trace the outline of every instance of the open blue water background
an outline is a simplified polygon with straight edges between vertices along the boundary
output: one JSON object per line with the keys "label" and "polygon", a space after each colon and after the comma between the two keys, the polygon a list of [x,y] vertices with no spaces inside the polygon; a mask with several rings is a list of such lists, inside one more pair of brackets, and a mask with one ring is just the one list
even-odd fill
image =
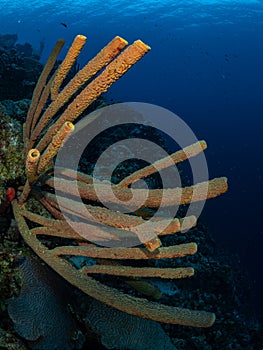
{"label": "open blue water background", "polygon": [[[120,35],[130,42],[139,38],[151,46],[151,52],[126,75],[111,88],[110,95],[114,100],[147,102],[157,104],[171,110],[184,119],[200,139],[205,139],[209,147],[206,153],[211,178],[215,176],[227,176],[229,180],[229,192],[223,196],[208,202],[205,208],[205,219],[213,236],[228,249],[238,253],[255,286],[259,303],[263,292],[262,272],[263,238],[262,209],[263,187],[262,179],[263,165],[263,137],[263,1],[178,1],[174,0],[158,1],[134,1],[42,0],[0,0],[0,34],[17,33],[21,42],[29,41],[37,49],[42,41],[46,42],[42,58],[43,63],[58,37],[67,39],[66,49],[76,33],[88,36],[87,44],[80,59],[81,64],[85,63],[116,35]],[[59,23],[67,23],[67,28]]]}

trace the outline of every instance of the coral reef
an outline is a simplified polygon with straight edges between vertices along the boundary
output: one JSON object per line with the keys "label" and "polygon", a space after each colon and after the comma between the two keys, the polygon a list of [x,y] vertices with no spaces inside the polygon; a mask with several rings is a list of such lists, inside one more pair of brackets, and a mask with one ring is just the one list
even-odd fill
{"label": "coral reef", "polygon": [[31,98],[31,97],[35,84],[42,69],[42,65],[39,61],[39,56],[35,54],[31,45],[27,43],[23,44],[16,44],[18,38],[16,34],[6,34],[4,35],[0,35],[0,101],[2,100],[11,99],[15,101],[25,98]]}
{"label": "coral reef", "polygon": [[[54,283],[59,277],[55,273],[32,258],[27,258],[21,262],[23,286],[15,266],[15,260],[22,255],[33,256],[32,251],[27,249],[18,234],[16,223],[10,219],[3,229],[0,241],[0,347],[4,349],[37,349],[37,345],[48,350],[54,350],[51,338],[56,337],[57,326],[50,331],[50,324],[57,320],[57,315],[49,313],[51,304],[66,319],[66,324],[71,324],[86,330],[86,342],[82,345],[82,349],[93,348],[138,349],[135,339],[128,334],[122,326],[126,322],[143,338],[145,349],[153,349],[154,344],[159,349],[171,349],[175,347],[179,350],[198,349],[214,350],[231,349],[250,350],[263,348],[262,332],[257,322],[250,317],[242,307],[248,300],[248,288],[247,279],[242,283],[241,269],[235,256],[231,262],[225,250],[219,252],[203,226],[198,223],[192,218],[189,222],[189,230],[185,233],[180,232],[180,220],[176,219],[170,229],[170,234],[157,236],[158,240],[132,250],[118,249],[119,259],[115,260],[117,251],[107,248],[95,247],[71,230],[61,218],[52,193],[53,172],[49,168],[43,167],[45,173],[38,173],[38,162],[45,153],[45,143],[50,144],[59,129],[58,116],[63,113],[66,93],[60,88],[61,80],[68,69],[68,62],[73,63],[71,50],[69,57],[62,65],[53,92],[51,87],[54,77],[50,80],[40,79],[39,93],[37,87],[30,109],[24,135],[26,141],[25,148],[33,158],[33,162],[28,158],[26,170],[24,163],[18,167],[21,175],[15,179],[3,177],[3,201],[6,200],[6,190],[10,180],[18,192],[23,189],[23,195],[18,198],[23,204],[12,201],[21,234],[37,254],[58,272],[72,283],[86,291],[85,283],[91,282],[91,295],[103,301],[97,301],[68,285],[65,280],[59,280],[59,289]],[[159,305],[169,306],[171,313],[179,312],[172,321],[181,325],[161,324],[134,316],[126,312],[134,313],[137,309],[136,303],[143,308],[147,305],[156,309],[158,319]],[[181,310],[188,310],[191,326],[193,323],[192,314],[201,307],[208,311],[202,315],[213,316],[215,311],[217,318],[213,327],[204,329],[182,326],[187,318],[178,321]],[[128,184],[152,172],[152,167],[139,167],[125,173],[124,165],[116,176],[115,186],[121,183],[119,197],[125,197]],[[3,112],[12,122],[16,121],[21,133],[25,112],[16,117],[16,106],[9,101],[2,104]],[[173,279],[167,284],[163,283],[162,273],[175,273],[178,266],[186,267],[185,273],[191,275],[194,268],[198,273],[189,279]],[[130,225],[130,220],[145,220],[152,210],[148,208],[142,208],[134,218],[118,216],[123,220],[121,225]],[[88,174],[77,173],[79,184],[83,189],[89,189],[94,197]],[[61,169],[63,189],[67,190],[74,173],[68,169]],[[7,298],[11,298],[9,312],[15,322],[14,327],[24,337],[34,342],[24,342],[15,335],[12,322],[7,316]],[[136,254],[146,257],[165,257],[165,259],[142,259],[148,263],[145,271],[139,270],[142,266],[140,261],[136,259]],[[104,212],[105,216],[114,230],[119,221],[114,220],[116,213]],[[33,294],[35,289],[39,290],[39,286],[46,291],[46,299],[42,294],[39,305]],[[205,142],[201,141],[195,146],[189,146],[193,157],[197,149],[201,151],[206,148]],[[72,296],[71,311],[61,303],[67,304],[67,300],[60,294],[66,291]],[[111,296],[118,287],[119,291],[114,296],[130,303],[118,306]],[[210,197],[219,194],[217,181],[211,182]],[[179,151],[173,155],[175,162],[185,160],[185,152]],[[73,348],[83,341],[80,337],[74,344],[66,342],[58,346]],[[33,327],[38,324],[41,317],[41,326],[36,329],[41,336],[36,344]],[[41,143],[50,125],[56,125],[45,141]],[[44,106],[50,93],[56,103]],[[57,142],[44,159],[52,159]],[[40,152],[32,153],[31,148],[40,144]],[[185,190],[185,199],[191,195],[191,187]],[[137,277],[139,271],[146,276],[154,275],[154,278]],[[82,168],[92,168],[92,164],[88,164],[84,161]],[[107,315],[106,319],[98,315],[96,311],[103,312]],[[224,178],[222,184],[222,191],[227,190]],[[197,245],[199,248],[196,254],[184,256],[188,252],[195,253]],[[235,264],[236,268],[235,274],[229,265]],[[100,295],[101,287],[109,293]],[[20,153],[22,149],[20,142],[16,144]],[[21,323],[26,314],[26,327]],[[100,208],[95,199],[93,208]],[[124,313],[107,305],[123,309]],[[171,253],[180,257],[170,259]],[[110,327],[110,319],[117,330]],[[151,181],[151,188],[156,186],[155,181]],[[87,85],[84,80],[80,90]],[[109,273],[117,274],[114,279]],[[165,167],[165,159],[160,160]],[[28,185],[21,187],[26,182],[25,173]],[[71,255],[61,255],[63,251]],[[145,327],[142,335],[140,327]],[[66,89],[76,85],[72,83]],[[22,284],[19,296],[18,288]],[[56,102],[61,98],[61,105]],[[42,126],[38,121],[41,116]],[[126,261],[127,254],[131,259]],[[72,315],[74,319],[67,321]],[[29,304],[34,307],[29,310]],[[73,201],[73,208],[77,204]],[[79,280],[83,281],[83,288]],[[61,339],[58,335],[59,344]]]}

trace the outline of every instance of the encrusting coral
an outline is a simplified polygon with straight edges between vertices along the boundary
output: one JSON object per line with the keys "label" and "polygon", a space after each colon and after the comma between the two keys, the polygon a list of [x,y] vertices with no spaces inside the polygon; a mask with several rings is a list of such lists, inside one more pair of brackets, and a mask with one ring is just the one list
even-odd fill
{"label": "encrusting coral", "polygon": [[[173,307],[126,294],[95,279],[92,274],[107,274],[127,277],[128,284],[146,295],[157,292],[148,282],[138,279],[142,277],[182,278],[193,276],[194,271],[192,267],[167,268],[123,266],[121,261],[130,260],[171,259],[197,253],[197,244],[192,242],[162,248],[161,236],[174,233],[184,229],[190,228],[196,224],[195,217],[187,217],[182,221],[175,217],[165,230],[161,230],[166,219],[159,217],[154,220],[153,230],[155,234],[154,238],[146,242],[142,240],[144,247],[105,247],[99,246],[73,230],[69,223],[73,215],[77,218],[76,223],[80,230],[85,227],[100,233],[100,229],[95,223],[101,223],[109,227],[109,238],[112,230],[118,230],[124,237],[128,231],[138,234],[135,226],[146,221],[144,217],[122,213],[102,207],[97,196],[91,176],[65,168],[58,169],[62,177],[56,184],[63,199],[63,193],[72,194],[72,199],[63,202],[63,212],[68,213],[70,218],[66,221],[60,210],[58,199],[53,190],[55,179],[53,168],[53,160],[69,135],[74,133],[74,122],[85,110],[93,102],[151,49],[139,39],[124,49],[128,42],[117,36],[71,80],[67,85],[62,88],[64,79],[77,58],[87,38],[81,35],[76,37],[64,60],[55,72],[51,74],[58,55],[63,45],[63,40],[58,41],[49,58],[36,86],[24,128],[24,152],[25,150],[27,180],[18,199],[12,202],[15,217],[20,231],[24,239],[37,254],[58,273],[71,283],[92,297],[108,305],[126,313],[155,321],[199,327],[209,327],[215,322],[215,315],[209,312]],[[198,194],[193,200],[200,201],[218,196],[227,190],[227,180],[223,177],[183,188],[159,189],[150,189],[144,207],[154,208],[159,206],[161,199],[164,206],[186,204],[192,201],[193,193]],[[112,184],[96,179],[96,184],[106,196],[110,185],[118,199],[125,201],[130,198],[129,185],[153,173],[158,169],[172,166],[165,157],[155,164],[143,168],[124,178],[117,184]],[[200,141],[177,152],[169,157],[176,164],[200,153],[206,148],[206,142]],[[72,191],[71,184],[73,179],[77,179],[80,196],[92,204],[85,204],[85,208],[92,213],[93,221],[88,221],[81,211]],[[29,205],[30,197],[35,197],[54,217],[49,217],[32,212]],[[97,264],[78,268],[71,263],[69,257],[76,256],[93,258]],[[136,199],[146,198],[143,189],[135,189],[136,195],[132,205],[137,205]],[[65,244],[62,239],[58,242],[57,237],[71,240]],[[101,114],[97,113],[91,118],[90,123]],[[109,197],[108,202],[115,200]]]}

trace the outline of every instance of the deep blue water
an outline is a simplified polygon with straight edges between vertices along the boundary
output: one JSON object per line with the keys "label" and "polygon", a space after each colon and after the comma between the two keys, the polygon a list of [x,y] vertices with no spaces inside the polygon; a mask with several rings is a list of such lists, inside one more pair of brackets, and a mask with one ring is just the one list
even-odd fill
{"label": "deep blue water", "polygon": [[[210,228],[211,234],[228,249],[239,254],[245,269],[248,269],[260,302],[260,297],[263,292],[262,269],[263,231],[262,218],[262,203],[263,193],[262,178],[263,164],[262,160],[263,106],[263,94],[262,90],[263,72],[263,1],[134,1],[96,1],[12,0],[0,0],[0,34],[17,33],[21,42],[29,41],[37,50],[41,40],[45,41],[45,49],[41,58],[44,62],[51,48],[58,37],[64,37],[67,42],[66,49],[76,34],[84,34],[89,38],[80,60],[81,65],[85,63],[117,34],[131,42],[139,37],[152,48],[150,53],[110,89],[109,95],[115,100],[149,102],[169,109],[184,119],[200,139],[206,139],[209,147],[206,153],[211,178],[215,176],[227,176],[229,180],[229,192],[221,197],[207,202],[204,213],[204,218]],[[61,26],[61,22],[66,23],[67,27]]]}

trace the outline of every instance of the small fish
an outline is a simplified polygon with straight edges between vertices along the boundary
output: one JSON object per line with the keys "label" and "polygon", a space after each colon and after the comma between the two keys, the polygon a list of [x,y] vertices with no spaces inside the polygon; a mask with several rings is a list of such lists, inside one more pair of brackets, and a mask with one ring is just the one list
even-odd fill
{"label": "small fish", "polygon": [[59,24],[63,26],[66,28],[67,28],[67,24],[62,22]]}

